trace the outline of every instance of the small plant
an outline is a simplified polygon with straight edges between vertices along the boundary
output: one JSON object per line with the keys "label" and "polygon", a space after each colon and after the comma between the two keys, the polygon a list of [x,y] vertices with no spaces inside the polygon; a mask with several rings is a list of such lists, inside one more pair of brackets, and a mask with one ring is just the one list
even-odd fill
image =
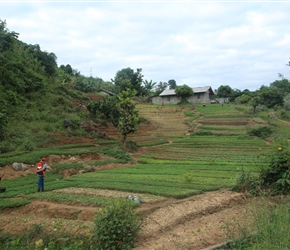
{"label": "small plant", "polygon": [[121,201],[115,203],[111,206],[105,209],[101,212],[95,214],[95,221],[94,219],[95,227],[94,231],[96,243],[96,249],[114,249],[119,250],[132,249],[138,232],[140,228],[140,220],[136,215],[129,201]]}
{"label": "small plant", "polygon": [[245,192],[251,195],[258,195],[260,192],[260,181],[256,178],[252,177],[250,172],[244,171],[244,169],[243,169],[241,174],[240,175],[237,179],[236,184],[233,188],[232,190],[234,191]]}

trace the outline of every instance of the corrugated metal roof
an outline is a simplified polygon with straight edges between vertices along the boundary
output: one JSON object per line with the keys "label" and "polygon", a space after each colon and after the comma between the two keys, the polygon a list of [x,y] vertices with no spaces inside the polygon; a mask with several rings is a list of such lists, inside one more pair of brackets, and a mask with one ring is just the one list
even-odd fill
{"label": "corrugated metal roof", "polygon": [[169,89],[171,90],[165,90],[158,96],[165,96],[172,95],[176,95],[176,94],[174,89]]}
{"label": "corrugated metal roof", "polygon": [[[194,93],[201,93],[209,91],[211,94],[215,94],[214,93],[211,87],[209,86],[205,86],[203,87],[194,87],[192,88]],[[174,89],[169,89],[171,90],[165,90],[158,96],[165,96],[176,95],[176,94]]]}
{"label": "corrugated metal roof", "polygon": [[192,88],[194,92],[195,93],[199,93],[208,91],[210,91],[208,90],[212,88],[210,86],[206,86],[204,87],[196,87]]}

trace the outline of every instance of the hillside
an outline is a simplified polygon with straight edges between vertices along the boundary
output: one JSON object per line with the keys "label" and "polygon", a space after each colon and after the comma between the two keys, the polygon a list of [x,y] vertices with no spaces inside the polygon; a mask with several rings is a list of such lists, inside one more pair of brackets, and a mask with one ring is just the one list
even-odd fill
{"label": "hillside", "polygon": [[[118,197],[125,198],[129,195],[135,195],[141,197],[142,203],[135,209],[143,218],[142,230],[139,236],[135,249],[211,249],[228,240],[229,229],[232,233],[242,225],[246,227],[246,222],[251,221],[251,214],[248,210],[259,200],[246,197],[242,194],[230,191],[226,188],[208,192],[181,199],[172,198],[127,191],[117,191],[105,189],[71,188],[66,188],[55,190],[51,187],[46,193],[56,194],[60,193],[69,195],[74,194],[80,196],[89,195],[93,197]],[[106,155],[94,154],[81,154],[73,156],[66,156],[48,155],[48,162],[52,169],[58,164],[82,163],[91,167],[96,171],[120,168],[128,168],[135,165],[139,158],[154,156],[164,160],[167,152],[172,157],[171,148],[163,149],[177,139],[185,136],[189,136],[193,128],[196,132],[208,128],[203,126],[211,124],[212,131],[217,131],[221,124],[220,122],[213,123],[215,119],[221,120],[221,116],[215,117],[218,107],[212,105],[206,112],[197,106],[193,111],[191,107],[183,108],[175,106],[161,107],[145,104],[138,104],[138,108],[141,116],[145,117],[146,121],[139,126],[138,133],[130,136],[130,140],[136,141],[140,145],[139,149],[132,154],[134,162],[123,164],[112,163],[101,166],[93,166],[93,161],[107,159]],[[16,208],[8,208],[0,210],[0,221],[2,232],[19,233],[30,229],[35,225],[40,223],[42,227],[51,232],[59,231],[60,236],[66,233],[70,235],[86,235],[93,224],[93,218],[98,206],[59,202],[36,198],[30,199],[30,204]],[[230,134],[234,139],[234,134],[242,135],[246,132],[245,123],[255,126],[260,126],[246,115],[237,116],[238,112],[227,105],[222,111],[225,118],[222,125],[229,130],[221,130],[224,135]],[[24,172],[17,172],[9,165],[0,169],[0,176],[9,179],[35,173],[35,168],[31,167]],[[57,142],[61,144],[91,142],[98,139],[88,139],[76,137],[70,141],[68,137],[59,137]],[[208,150],[201,155],[197,156],[192,148],[191,153],[195,160],[199,157],[206,159],[206,154],[213,153],[218,157],[216,150],[222,151],[221,145],[218,149],[207,144]],[[109,126],[102,131],[111,139],[118,138],[118,134]],[[61,172],[65,179],[79,173],[71,168]],[[226,117],[234,116],[237,122],[231,122],[234,118],[225,123]],[[188,118],[198,116],[192,123],[188,124]],[[152,142],[157,142],[159,146],[148,146]],[[41,214],[41,223],[34,214]],[[175,148],[175,157],[179,157]],[[52,173],[48,172],[47,179]],[[193,112],[188,116],[188,111]],[[21,195],[16,198],[24,197]]]}

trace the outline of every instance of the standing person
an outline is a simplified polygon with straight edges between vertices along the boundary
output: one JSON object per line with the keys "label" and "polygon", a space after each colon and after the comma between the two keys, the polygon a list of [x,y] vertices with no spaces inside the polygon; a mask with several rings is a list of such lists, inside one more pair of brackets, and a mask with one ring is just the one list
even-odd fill
{"label": "standing person", "polygon": [[45,174],[47,167],[46,158],[42,158],[41,160],[42,164],[42,168]]}
{"label": "standing person", "polygon": [[42,191],[43,193],[44,189],[44,173],[42,165],[42,162],[39,162],[37,166],[37,169],[38,179],[39,177],[38,182],[38,192]]}

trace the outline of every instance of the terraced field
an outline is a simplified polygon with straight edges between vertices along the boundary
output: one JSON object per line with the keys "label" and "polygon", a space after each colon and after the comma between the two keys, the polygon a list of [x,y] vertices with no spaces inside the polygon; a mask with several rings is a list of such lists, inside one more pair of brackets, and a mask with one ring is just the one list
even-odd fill
{"label": "terraced field", "polygon": [[[0,169],[0,176],[6,176],[1,184],[8,186],[7,192],[0,195],[0,199],[26,199],[29,203],[18,208],[7,208],[0,210],[0,218],[1,230],[9,232],[19,232],[30,229],[39,220],[34,217],[35,212],[45,211],[41,225],[48,230],[87,235],[92,226],[94,213],[116,199],[127,199],[129,194],[141,197],[141,204],[135,208],[143,219],[142,231],[138,238],[136,249],[209,249],[226,240],[227,233],[223,228],[236,221],[235,226],[239,226],[238,222],[246,222],[251,219],[247,213],[248,205],[256,202],[230,190],[241,172],[245,170],[257,175],[261,164],[259,155],[269,153],[273,149],[270,142],[248,136],[247,132],[250,128],[268,124],[262,121],[256,122],[248,115],[229,105],[209,105],[205,107],[197,104],[193,107],[161,106],[146,104],[137,104],[137,108],[145,121],[139,125],[137,134],[130,135],[128,139],[137,143],[138,149],[129,153],[134,160],[124,165],[114,158],[102,153],[101,146],[110,151],[114,150],[113,146],[119,135],[111,126],[103,130],[111,140],[100,139],[88,140],[88,144],[71,145],[67,144],[62,147],[50,148],[51,152],[70,150],[74,149],[74,156],[52,155],[47,156],[50,167],[46,179],[46,192],[35,194],[36,182],[33,166],[23,173],[17,173],[8,165]],[[58,169],[63,169],[59,174],[54,173]],[[59,145],[64,144],[59,140]]]}

